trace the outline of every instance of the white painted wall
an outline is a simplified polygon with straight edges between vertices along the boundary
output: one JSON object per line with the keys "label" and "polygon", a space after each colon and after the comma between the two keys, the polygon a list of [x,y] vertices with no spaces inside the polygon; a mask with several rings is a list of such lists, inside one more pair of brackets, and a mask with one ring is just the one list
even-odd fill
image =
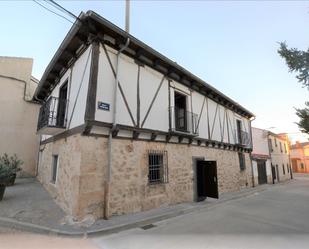
{"label": "white painted wall", "polygon": [[[179,91],[187,96],[187,103],[188,111],[192,111],[200,116],[199,131],[199,137],[218,141],[229,142],[233,144],[237,142],[236,125],[236,120],[241,119],[243,130],[249,133],[249,138],[251,138],[249,120],[218,104],[210,99],[206,99],[203,110],[202,107],[205,96],[175,81],[171,81],[170,96],[172,108],[174,105],[174,92]],[[115,79],[107,57],[102,46],[100,48],[99,70],[96,102],[102,102],[110,104],[110,111],[101,110],[96,107],[95,120],[108,123],[112,123],[113,107],[113,95]],[[135,122],[137,124],[137,88],[138,66],[133,59],[121,54],[119,66],[119,80]],[[154,130],[158,130],[166,132],[169,131],[169,111],[168,80],[164,79],[163,83],[160,89],[147,119],[143,127]],[[140,123],[142,123],[154,96],[164,75],[147,66],[142,66],[140,70]],[[118,90],[117,105],[117,124],[133,126],[132,122],[123,99]],[[115,70],[116,67],[116,57],[117,51],[107,46],[106,46],[108,54]],[[207,116],[209,115],[210,136],[208,136],[208,125]],[[209,112],[207,114],[207,103]],[[229,125],[229,131],[227,127],[227,122]],[[220,133],[224,133],[223,138]]]}
{"label": "white painted wall", "polygon": [[[78,59],[72,66],[71,68],[67,70],[60,80],[56,87],[53,90],[50,96],[57,97],[59,96],[59,90],[63,84],[68,80],[68,97],[67,115],[66,113],[67,121],[67,129],[70,129],[80,125],[84,124],[84,119],[88,89],[89,78],[90,74],[91,56],[91,45]],[[74,108],[74,112],[72,116],[72,113]],[[80,91],[78,90],[80,86]]]}
{"label": "white painted wall", "polygon": [[265,130],[252,127],[252,135],[253,145],[253,149],[252,153],[254,154],[263,155],[269,155],[268,138],[268,131]]}

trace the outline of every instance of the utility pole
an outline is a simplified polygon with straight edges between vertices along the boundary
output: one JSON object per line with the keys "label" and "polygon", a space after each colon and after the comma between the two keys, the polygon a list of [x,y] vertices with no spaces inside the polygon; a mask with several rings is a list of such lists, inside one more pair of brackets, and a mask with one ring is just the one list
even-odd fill
{"label": "utility pole", "polygon": [[125,30],[128,34],[130,31],[130,0],[126,0],[126,4],[125,15]]}

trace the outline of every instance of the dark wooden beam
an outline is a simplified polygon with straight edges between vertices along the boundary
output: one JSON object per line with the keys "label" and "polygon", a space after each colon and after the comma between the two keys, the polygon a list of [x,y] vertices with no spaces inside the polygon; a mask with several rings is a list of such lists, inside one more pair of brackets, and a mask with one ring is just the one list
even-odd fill
{"label": "dark wooden beam", "polygon": [[133,139],[138,139],[140,132],[137,131],[133,131]]}
{"label": "dark wooden beam", "polygon": [[157,137],[157,133],[151,133],[151,141],[155,141],[156,137]]}
{"label": "dark wooden beam", "polygon": [[179,136],[178,138],[178,142],[181,143],[182,142],[184,137],[183,136]]}
{"label": "dark wooden beam", "polygon": [[117,128],[113,130],[112,133],[112,137],[117,137],[119,132],[119,129]]}
{"label": "dark wooden beam", "polygon": [[166,142],[169,142],[172,136],[169,134],[167,134],[166,137]]}

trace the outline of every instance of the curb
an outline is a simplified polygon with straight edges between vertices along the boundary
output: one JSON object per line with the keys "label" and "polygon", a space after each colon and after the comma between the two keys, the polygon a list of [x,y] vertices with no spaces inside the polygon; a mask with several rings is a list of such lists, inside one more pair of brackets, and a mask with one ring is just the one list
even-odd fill
{"label": "curb", "polygon": [[67,231],[34,224],[26,222],[18,221],[12,218],[0,217],[0,226],[14,229],[27,232],[31,232],[41,234],[45,234],[62,236],[67,237],[93,237],[101,235],[105,235],[114,233],[134,228],[136,228],[179,216],[195,212],[211,209],[224,203],[226,203],[243,198],[248,197],[260,192],[266,191],[269,187],[273,187],[283,185],[292,181],[288,181],[272,185],[265,185],[262,187],[255,187],[244,193],[237,195],[233,196],[230,198],[218,200],[217,202],[212,203],[208,203],[204,205],[200,206],[195,206],[181,209],[176,211],[172,209],[170,212],[136,221],[108,227],[106,228],[94,230],[74,231]]}

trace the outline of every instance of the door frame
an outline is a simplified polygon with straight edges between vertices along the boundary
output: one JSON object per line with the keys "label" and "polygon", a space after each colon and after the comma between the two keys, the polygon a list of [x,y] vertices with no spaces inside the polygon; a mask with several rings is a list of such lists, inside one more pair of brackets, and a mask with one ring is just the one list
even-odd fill
{"label": "door frame", "polygon": [[[219,193],[218,176],[217,169],[218,163],[217,165],[217,160],[205,160],[205,158],[203,157],[192,157],[193,163],[193,198],[195,202],[199,202],[200,200],[198,194],[198,190],[197,173],[197,162],[200,161],[211,162],[215,162],[216,168],[216,184],[217,190],[216,188],[218,199],[219,197]],[[212,198],[214,197],[210,197],[208,198]],[[208,197],[207,195],[206,199]],[[207,180],[206,178],[205,180]]]}
{"label": "door frame", "polygon": [[194,202],[198,202],[198,195],[197,191],[198,193],[197,186],[197,161],[205,161],[205,157],[200,157],[196,156],[198,157],[192,157],[192,161],[193,175],[193,200]]}

